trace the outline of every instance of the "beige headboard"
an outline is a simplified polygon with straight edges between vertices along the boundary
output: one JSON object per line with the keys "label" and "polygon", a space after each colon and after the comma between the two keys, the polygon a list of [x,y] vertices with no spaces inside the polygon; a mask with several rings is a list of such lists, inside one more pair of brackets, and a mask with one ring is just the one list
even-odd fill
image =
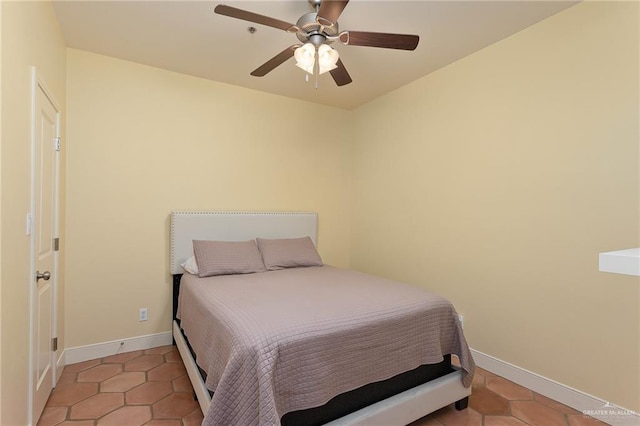
{"label": "beige headboard", "polygon": [[203,211],[199,212],[177,211],[171,214],[171,274],[179,274],[183,272],[180,264],[193,255],[192,240],[244,241],[259,238],[295,238],[309,236],[317,246],[317,230],[318,222],[317,213],[273,212],[215,212]]}

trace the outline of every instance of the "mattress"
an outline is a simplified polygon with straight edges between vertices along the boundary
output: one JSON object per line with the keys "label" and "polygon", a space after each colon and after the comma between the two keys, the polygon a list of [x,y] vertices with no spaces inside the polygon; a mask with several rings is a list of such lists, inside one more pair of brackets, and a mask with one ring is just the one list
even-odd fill
{"label": "mattress", "polygon": [[376,381],[384,380],[422,365],[438,363],[448,354],[458,355],[463,372],[462,378],[464,386],[470,386],[475,367],[454,308],[448,300],[419,287],[328,266],[289,269],[253,274],[199,278],[185,273],[182,279],[178,308],[182,328],[196,355],[196,362],[207,374],[206,385],[213,393],[209,410],[205,415],[204,425],[275,425],[285,413],[322,405],[337,395]]}

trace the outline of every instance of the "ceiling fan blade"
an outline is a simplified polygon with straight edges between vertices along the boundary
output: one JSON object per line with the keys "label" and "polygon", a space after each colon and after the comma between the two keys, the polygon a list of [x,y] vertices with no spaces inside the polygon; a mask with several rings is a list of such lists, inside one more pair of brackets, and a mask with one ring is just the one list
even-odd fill
{"label": "ceiling fan blade", "polygon": [[271,71],[289,59],[294,56],[295,49],[300,45],[292,45],[281,52],[250,73],[250,75],[258,77],[264,76]]}
{"label": "ceiling fan blade", "polygon": [[352,80],[346,69],[344,65],[339,58],[336,64],[338,66],[329,72],[338,86],[342,86],[348,84],[352,82]]}
{"label": "ceiling fan blade", "polygon": [[239,19],[264,25],[279,29],[286,31],[290,31],[294,32],[298,30],[296,26],[290,23],[273,18],[239,9],[222,4],[219,4],[214,9],[215,13]]}
{"label": "ceiling fan blade", "polygon": [[347,45],[360,46],[364,46],[395,49],[406,50],[415,50],[419,41],[419,36],[415,35],[399,34],[384,33],[353,31],[346,31],[341,33],[339,37],[341,42]]}
{"label": "ceiling fan blade", "polygon": [[322,0],[317,15],[316,19],[318,23],[325,26],[330,27],[334,25],[337,21],[342,12],[350,0]]}

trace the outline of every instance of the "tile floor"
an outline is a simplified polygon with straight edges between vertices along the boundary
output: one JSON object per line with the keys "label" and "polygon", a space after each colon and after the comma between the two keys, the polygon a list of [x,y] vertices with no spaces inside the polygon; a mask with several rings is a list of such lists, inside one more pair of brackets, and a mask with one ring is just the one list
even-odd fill
{"label": "tile floor", "polygon": [[144,425],[151,426],[193,426],[202,424],[203,417],[198,404],[193,397],[193,390],[180,356],[175,346],[165,346],[142,351],[137,351],[119,354],[99,359],[66,366],[56,387],[49,398],[39,422],[38,426],[68,425],[79,426],[93,426],[97,425],[128,426]]}
{"label": "tile floor", "polygon": [[409,426],[527,426],[602,426],[606,424],[555,401],[478,367],[475,374],[468,409],[458,411],[451,405],[414,422]]}
{"label": "tile floor", "polygon": [[[175,347],[166,346],[148,350],[125,353],[66,366],[59,382],[50,397],[37,426],[101,426],[105,425],[126,426],[182,426],[201,425],[203,417],[198,404],[193,398],[193,391],[180,357]],[[482,369],[478,369],[473,384],[473,391],[467,410],[457,411],[450,405],[415,422],[410,426],[593,426],[605,424]]]}

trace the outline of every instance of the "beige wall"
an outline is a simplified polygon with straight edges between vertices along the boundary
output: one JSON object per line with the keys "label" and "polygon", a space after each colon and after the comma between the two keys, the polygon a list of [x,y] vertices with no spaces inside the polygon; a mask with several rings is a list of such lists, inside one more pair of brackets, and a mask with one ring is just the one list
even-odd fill
{"label": "beige wall", "polygon": [[[319,213],[319,250],[325,262],[342,266],[349,265],[349,195],[351,120],[348,112],[240,88],[76,50],[70,49],[68,53],[68,187],[67,210],[68,235],[67,308],[67,348],[119,339],[169,331],[171,319],[171,291],[169,269],[169,214],[173,210],[315,211]],[[138,322],[138,310],[142,307],[148,307],[149,321]],[[332,126],[330,132],[313,126],[320,119]]]}
{"label": "beige wall", "polygon": [[640,412],[640,282],[639,278],[598,272],[598,252],[639,247],[639,163],[638,2],[587,2],[574,7],[400,89],[357,110],[355,120],[352,227],[352,264],[354,268],[419,284],[450,297],[464,317],[469,345],[480,351],[624,407]]}
{"label": "beige wall", "polygon": [[[2,83],[1,102],[2,108],[0,190],[2,211],[0,224],[1,236],[1,311],[2,363],[0,368],[3,391],[1,397],[2,414],[0,425],[24,425],[27,421],[29,334],[29,293],[30,273],[29,238],[25,234],[25,218],[30,208],[30,198],[31,66],[35,65],[40,75],[59,103],[64,117],[66,84],[66,48],[50,2],[3,2],[1,18],[1,55]],[[64,346],[63,324],[60,324],[59,337]],[[60,274],[61,296],[64,290],[64,274]],[[64,266],[64,249],[61,254],[61,266]],[[65,236],[62,228],[62,242]]]}

